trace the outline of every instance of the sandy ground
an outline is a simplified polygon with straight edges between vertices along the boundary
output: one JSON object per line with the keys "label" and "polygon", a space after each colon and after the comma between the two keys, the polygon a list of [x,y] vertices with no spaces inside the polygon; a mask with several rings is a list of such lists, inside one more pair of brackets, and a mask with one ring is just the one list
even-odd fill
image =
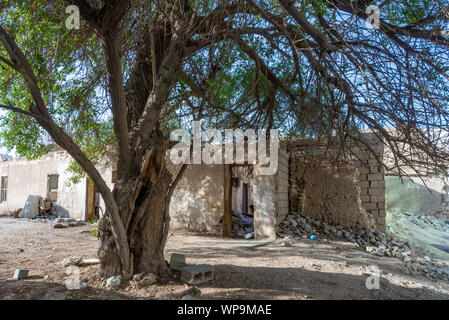
{"label": "sandy ground", "polygon": [[[399,259],[386,257],[375,257],[360,251],[354,244],[334,241],[291,240],[293,246],[283,247],[281,239],[262,247],[252,248],[243,247],[241,243],[248,243],[241,240],[234,241],[221,238],[186,234],[174,234],[169,237],[166,250],[166,260],[173,252],[186,254],[188,264],[209,264],[215,266],[215,280],[198,286],[200,293],[195,299],[449,299],[449,284],[445,282],[434,282],[426,278],[409,275]],[[140,288],[130,283],[124,283],[117,289],[105,288],[104,281],[96,276],[99,265],[80,267],[81,282],[88,285],[85,289],[69,291],[65,286],[66,277],[65,268],[59,263],[65,258],[75,255],[91,258],[95,257],[100,242],[88,232],[93,226],[74,227],[67,229],[51,229],[49,223],[27,221],[22,219],[0,218],[0,299],[40,299],[49,291],[63,292],[68,299],[179,299],[185,296],[190,287],[175,279],[162,279],[158,284]],[[365,283],[368,276],[366,267],[376,265],[382,271],[379,290],[367,290]],[[24,280],[11,280],[16,268],[29,269],[29,278]],[[16,252],[21,248],[25,252]]]}

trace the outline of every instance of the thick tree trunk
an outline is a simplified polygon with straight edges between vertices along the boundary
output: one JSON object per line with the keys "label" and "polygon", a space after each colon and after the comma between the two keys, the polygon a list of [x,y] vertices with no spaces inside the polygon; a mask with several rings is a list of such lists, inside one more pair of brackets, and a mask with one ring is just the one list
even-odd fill
{"label": "thick tree trunk", "polygon": [[[126,203],[130,204],[128,208],[120,207],[122,220],[125,220],[127,216],[126,212],[132,212],[129,221],[127,229],[127,240],[130,254],[131,272],[133,274],[144,272],[145,273],[151,272],[160,275],[166,274],[168,270],[167,264],[165,263],[163,251],[165,242],[164,239],[165,229],[169,227],[165,218],[165,209],[167,196],[169,196],[169,192],[172,176],[168,170],[164,168],[154,183],[144,185],[141,189],[136,199],[127,199],[127,201],[121,199],[121,203]],[[120,256],[117,250],[115,239],[111,231],[110,219],[107,213],[101,219],[99,227],[101,242],[101,246],[98,252],[101,265],[101,276],[106,277],[123,273]],[[127,184],[122,185],[116,184],[114,191],[115,194],[120,194],[123,187],[127,192]]]}

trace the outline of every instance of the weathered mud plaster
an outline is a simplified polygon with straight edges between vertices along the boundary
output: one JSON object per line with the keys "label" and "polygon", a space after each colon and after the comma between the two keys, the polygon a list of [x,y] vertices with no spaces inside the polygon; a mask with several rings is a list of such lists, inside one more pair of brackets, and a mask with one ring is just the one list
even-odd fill
{"label": "weathered mud plaster", "polygon": [[[361,226],[369,224],[372,218],[374,222],[373,226],[380,231],[385,231],[386,227],[386,217],[385,184],[383,168],[379,163],[378,159],[382,161],[384,154],[384,147],[382,142],[374,134],[368,133],[363,135],[364,143],[357,142],[352,141],[347,143],[346,157],[343,157],[348,163],[357,169],[358,177],[357,182],[358,197],[363,209],[360,213],[359,222],[357,224]],[[308,156],[321,156],[324,162],[330,159],[329,155],[325,156],[326,153],[339,152],[339,148],[332,149],[311,139],[305,139],[285,142],[288,151],[290,155],[290,212],[297,212],[303,210],[299,205],[300,199],[304,193],[303,189],[305,184],[304,176],[298,176],[293,172],[303,165],[292,160],[292,157],[295,152],[301,152]],[[336,199],[343,199],[338,201],[344,204],[344,197],[355,197],[351,190],[346,190],[342,186],[329,193],[323,191],[321,202],[332,201],[325,206],[331,208]],[[316,177],[311,174],[307,175],[315,181],[317,179],[330,179],[331,174],[330,171],[322,170],[326,167],[319,166],[315,169],[320,170]],[[353,224],[358,220],[354,217],[349,220],[345,218],[340,222]],[[340,184],[344,181],[336,175],[336,181],[330,183]],[[338,192],[332,198],[331,196],[333,191]],[[352,208],[356,208],[359,204],[354,204]],[[346,174],[349,174],[348,169],[345,169]],[[357,212],[351,209],[354,215]],[[369,214],[365,217],[365,211]],[[336,213],[338,218],[340,213]],[[297,161],[303,161],[297,158]],[[294,178],[292,181],[292,173]]]}
{"label": "weathered mud plaster", "polygon": [[321,156],[311,155],[301,152],[296,152],[291,154],[290,177],[291,186],[292,184],[290,195],[292,211],[309,216],[317,220],[332,224],[336,224],[355,229],[363,229],[374,226],[374,218],[362,206],[360,195],[359,174],[358,170],[354,166],[347,162],[332,163],[327,159]]}

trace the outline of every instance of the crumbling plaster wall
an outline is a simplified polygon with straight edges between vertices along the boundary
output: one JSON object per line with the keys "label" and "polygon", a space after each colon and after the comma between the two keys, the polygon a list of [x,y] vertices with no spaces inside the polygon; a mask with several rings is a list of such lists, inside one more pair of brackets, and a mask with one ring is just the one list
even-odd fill
{"label": "crumbling plaster wall", "polygon": [[0,176],[8,176],[7,201],[0,203],[0,210],[3,212],[11,212],[23,207],[29,195],[38,195],[45,198],[47,194],[47,177],[54,174],[59,175],[58,184],[58,192],[57,205],[61,207],[58,210],[62,215],[77,219],[84,219],[86,188],[85,180],[77,184],[68,184],[71,175],[66,170],[72,159],[66,152],[60,151],[56,151],[48,154],[37,160],[29,161],[24,158],[9,159],[0,163]]}
{"label": "crumbling plaster wall", "polygon": [[[186,229],[194,231],[206,232],[214,234],[222,234],[222,220],[224,213],[224,165],[214,165],[196,164],[194,165],[188,165],[174,192],[171,200],[169,212],[172,220],[171,227],[174,229]],[[174,179],[182,165],[173,165],[168,158],[167,167],[172,174]]]}
{"label": "crumbling plaster wall", "polygon": [[[287,147],[290,154],[290,212],[300,212],[313,211],[317,218],[321,218],[333,223],[340,224],[350,227],[361,228],[372,226],[381,231],[385,231],[386,226],[385,221],[386,216],[385,197],[385,184],[383,171],[376,158],[383,160],[383,143],[371,134],[364,134],[365,143],[352,143],[347,146],[351,149],[353,155],[346,157],[346,162],[341,162],[337,164],[331,163],[328,157],[324,157],[327,148],[311,140],[300,140],[288,142]],[[309,194],[310,199],[303,199],[307,194]],[[304,187],[308,188],[308,192],[304,191]],[[317,210],[312,207],[317,206]]]}

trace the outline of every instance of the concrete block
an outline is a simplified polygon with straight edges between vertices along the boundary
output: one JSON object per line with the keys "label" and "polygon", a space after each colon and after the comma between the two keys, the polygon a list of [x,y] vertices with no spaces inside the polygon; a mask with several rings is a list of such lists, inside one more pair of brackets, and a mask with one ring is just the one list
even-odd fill
{"label": "concrete block", "polygon": [[372,196],[380,196],[384,194],[385,192],[385,190],[380,188],[371,188],[368,190],[368,194]]}
{"label": "concrete block", "polygon": [[369,188],[370,186],[370,185],[369,181],[362,181],[359,183],[361,188]]}
{"label": "concrete block", "polygon": [[181,281],[185,282],[189,284],[196,285],[204,283],[210,281],[214,279],[214,268],[209,265],[202,264],[203,265],[190,266],[183,268],[181,276]]}
{"label": "concrete block", "polygon": [[187,265],[186,263],[186,259],[185,255],[176,253],[174,253],[171,255],[170,262],[170,268],[174,270],[178,270],[180,271],[184,269]]}
{"label": "concrete block", "polygon": [[371,174],[375,174],[381,172],[381,169],[378,167],[370,167],[369,172]]}
{"label": "concrete block", "polygon": [[26,279],[28,276],[28,272],[30,271],[23,269],[16,269],[14,275],[13,279],[18,280],[22,279]]}
{"label": "concrete block", "polygon": [[377,204],[378,203],[365,203],[364,202],[363,207],[368,210],[378,209]]}
{"label": "concrete block", "polygon": [[362,174],[369,174],[370,172],[370,171],[367,167],[361,166],[363,167],[358,168],[359,173]]}
{"label": "concrete block", "polygon": [[368,176],[368,180],[373,181],[382,181],[384,179],[382,174],[381,173],[377,173],[375,174],[369,174]]}
{"label": "concrete block", "polygon": [[361,196],[361,201],[362,203],[366,203],[370,202],[370,196],[366,195],[362,195],[364,196]]}
{"label": "concrete block", "polygon": [[385,210],[386,208],[385,202],[379,202],[378,204],[377,202],[377,207],[378,209]]}

